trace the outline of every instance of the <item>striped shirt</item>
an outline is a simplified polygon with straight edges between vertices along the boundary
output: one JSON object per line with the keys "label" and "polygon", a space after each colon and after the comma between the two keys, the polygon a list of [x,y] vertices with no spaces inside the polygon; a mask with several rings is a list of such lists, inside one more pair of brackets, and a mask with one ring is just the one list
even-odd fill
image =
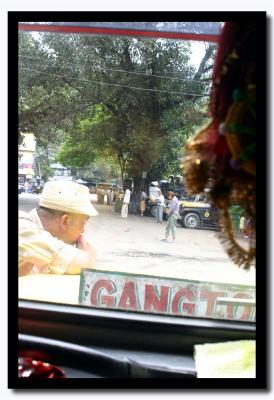
{"label": "striped shirt", "polygon": [[84,251],[66,243],[54,237],[48,232],[44,230],[40,219],[37,213],[36,208],[29,213],[19,211],[19,276],[23,275],[40,273],[63,274],[80,274],[81,268],[92,268],[94,263],[90,255]]}

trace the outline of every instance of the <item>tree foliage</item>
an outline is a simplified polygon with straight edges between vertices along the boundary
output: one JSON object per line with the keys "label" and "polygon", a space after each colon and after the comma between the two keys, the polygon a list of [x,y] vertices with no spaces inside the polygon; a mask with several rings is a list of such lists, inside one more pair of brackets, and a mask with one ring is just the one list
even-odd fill
{"label": "tree foliage", "polygon": [[207,76],[214,48],[209,45],[197,72],[189,62],[190,44],[182,41],[154,40],[148,39],[75,35],[62,35],[51,33],[38,34],[20,33],[19,48],[19,126],[20,132],[29,131],[34,133],[40,145],[46,146],[50,143],[60,144],[60,149],[56,158],[64,165],[70,167],[83,167],[91,165],[97,159],[116,160],[121,169],[122,174],[127,173],[137,180],[145,170],[154,179],[179,170],[183,144],[193,133],[195,127],[203,122],[206,114],[204,93],[208,90],[208,82],[202,78]]}

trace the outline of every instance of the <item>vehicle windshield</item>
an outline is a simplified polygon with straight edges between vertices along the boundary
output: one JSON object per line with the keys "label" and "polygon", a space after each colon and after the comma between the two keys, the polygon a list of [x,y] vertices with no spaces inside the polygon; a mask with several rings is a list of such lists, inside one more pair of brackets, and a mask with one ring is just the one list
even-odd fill
{"label": "vehicle windshield", "polygon": [[[220,214],[210,203],[206,193],[189,193],[185,178],[185,146],[203,126],[209,123],[208,111],[214,62],[216,55],[216,42],[140,36],[120,36],[101,34],[46,32],[20,29],[19,34],[19,159],[18,184],[19,210],[28,213],[39,206],[43,188],[46,182],[65,180],[75,182],[89,189],[90,201],[99,214],[88,218],[83,233],[97,253],[93,269],[84,268],[81,274],[67,274],[32,272],[19,276],[19,297],[63,304],[180,316],[255,322],[255,266],[245,269],[239,267],[229,256],[219,238],[223,230]],[[244,210],[236,202],[229,209],[234,237],[237,243],[246,250],[250,245],[245,223]],[[171,209],[176,216],[173,222],[170,217]],[[126,199],[126,188],[130,191],[128,203]]]}

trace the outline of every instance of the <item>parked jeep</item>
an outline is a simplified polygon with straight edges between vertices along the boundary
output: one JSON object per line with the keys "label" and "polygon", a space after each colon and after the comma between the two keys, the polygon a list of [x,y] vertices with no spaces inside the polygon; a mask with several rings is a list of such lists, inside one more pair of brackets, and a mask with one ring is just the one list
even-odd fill
{"label": "parked jeep", "polygon": [[179,223],[186,228],[193,229],[206,227],[211,228],[219,229],[219,223],[218,210],[210,205],[207,200],[205,195],[201,195],[189,196],[184,198],[180,206],[180,216],[178,220]]}

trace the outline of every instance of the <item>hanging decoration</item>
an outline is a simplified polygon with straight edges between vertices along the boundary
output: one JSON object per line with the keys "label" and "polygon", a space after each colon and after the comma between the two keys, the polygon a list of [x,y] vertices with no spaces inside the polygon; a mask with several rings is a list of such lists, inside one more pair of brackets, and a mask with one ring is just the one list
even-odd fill
{"label": "hanging decoration", "polygon": [[[256,121],[256,82],[255,78],[256,68],[256,29],[254,25],[246,22],[236,23],[229,22],[224,25],[219,44],[213,75],[212,89],[210,99],[210,123],[199,131],[191,141],[186,144],[184,164],[186,185],[191,193],[199,193],[208,187],[211,204],[220,209],[222,230],[220,238],[228,254],[237,265],[247,269],[254,263],[256,252],[255,240],[256,230]],[[247,224],[247,233],[249,240],[249,249],[247,250],[240,245],[236,239],[233,231],[229,208],[233,205],[238,205],[243,208]]]}

